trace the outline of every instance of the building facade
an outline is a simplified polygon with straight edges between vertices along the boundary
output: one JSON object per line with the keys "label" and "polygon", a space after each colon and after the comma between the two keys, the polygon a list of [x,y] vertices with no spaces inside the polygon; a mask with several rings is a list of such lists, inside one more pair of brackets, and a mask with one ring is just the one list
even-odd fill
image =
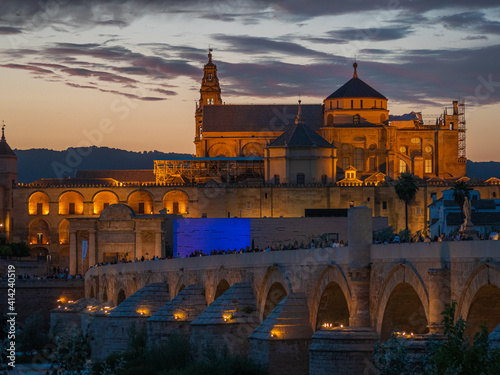
{"label": "building facade", "polygon": [[[375,216],[388,217],[388,224],[399,230],[405,228],[404,205],[394,193],[393,182],[402,172],[408,171],[420,177],[417,195],[410,208],[409,222],[410,230],[427,232],[429,224],[428,206],[459,178],[465,176],[464,129],[463,106],[457,102],[431,125],[424,124],[417,113],[403,118],[390,116],[388,108],[388,99],[359,78],[355,64],[353,78],[332,93],[320,104],[274,105],[227,105],[222,103],[219,80],[210,50],[208,63],[204,67],[199,100],[195,114],[195,136],[196,158],[178,161],[156,161],[153,170],[81,171],[72,179],[42,179],[29,184],[17,184],[16,158],[3,136],[0,145],[0,176],[4,204],[0,223],[11,240],[28,242],[34,254],[48,254],[53,263],[64,267],[70,264],[70,254],[78,252],[83,240],[89,243],[98,229],[104,232],[106,225],[119,233],[121,224],[128,232],[126,241],[114,232],[103,243],[115,242],[124,245],[114,253],[133,253],[122,249],[134,249],[134,254],[158,254],[166,231],[157,215],[179,215],[186,218],[276,218],[305,217],[309,209],[321,210],[344,209],[354,206],[368,206]],[[500,194],[499,180],[468,182],[485,198],[497,198]],[[104,209],[115,204],[125,205],[130,215],[122,215],[113,222],[113,217],[101,217]]]}

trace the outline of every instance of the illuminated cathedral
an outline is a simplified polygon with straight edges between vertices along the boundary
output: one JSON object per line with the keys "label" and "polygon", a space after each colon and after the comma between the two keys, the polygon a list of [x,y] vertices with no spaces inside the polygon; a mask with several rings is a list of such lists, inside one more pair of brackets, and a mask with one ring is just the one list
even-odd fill
{"label": "illuminated cathedral", "polygon": [[[62,267],[69,265],[71,273],[83,272],[96,262],[168,255],[172,232],[171,218],[296,218],[333,215],[340,210],[365,205],[371,209],[374,217],[385,217],[393,228],[404,229],[404,205],[397,197],[391,182],[403,172],[410,172],[419,178],[420,189],[409,209],[410,230],[426,232],[430,225],[428,206],[457,180],[469,180],[466,176],[464,104],[457,101],[431,124],[425,123],[419,112],[397,117],[390,115],[386,97],[359,78],[357,63],[350,79],[317,104],[263,105],[232,105],[223,103],[217,68],[210,50],[203,72],[199,100],[195,113],[195,139],[196,157],[180,160],[157,160],[151,170],[78,171],[74,179],[43,179],[27,184],[17,184],[15,157],[3,137],[0,145],[5,207],[1,224],[10,241],[27,241],[34,254],[50,255],[51,262]],[[471,184],[485,199],[500,196],[500,180],[492,179]],[[85,248],[89,254],[80,262]]]}

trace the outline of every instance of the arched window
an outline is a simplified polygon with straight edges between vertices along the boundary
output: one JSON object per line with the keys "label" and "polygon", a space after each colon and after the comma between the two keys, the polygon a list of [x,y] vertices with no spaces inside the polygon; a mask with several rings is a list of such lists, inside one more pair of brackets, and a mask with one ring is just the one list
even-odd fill
{"label": "arched window", "polygon": [[359,125],[360,123],[360,116],[359,114],[355,114],[353,117],[353,124],[355,125]]}
{"label": "arched window", "polygon": [[408,170],[406,162],[400,159],[400,163],[399,170],[400,173],[406,173]]}
{"label": "arched window", "polygon": [[332,124],[333,126],[334,119],[332,114],[329,114],[327,117],[327,125],[331,126]]}
{"label": "arched window", "polygon": [[361,172],[365,170],[364,165],[364,150],[360,148],[356,148],[354,151],[354,166],[357,170]]}

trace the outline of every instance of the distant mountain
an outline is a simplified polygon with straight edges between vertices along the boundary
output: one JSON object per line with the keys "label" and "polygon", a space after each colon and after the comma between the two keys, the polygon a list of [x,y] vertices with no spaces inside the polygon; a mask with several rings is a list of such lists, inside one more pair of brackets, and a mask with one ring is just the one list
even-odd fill
{"label": "distant mountain", "polygon": [[480,179],[488,179],[491,177],[495,177],[500,178],[500,162],[491,161],[489,162],[473,162],[468,159],[466,167],[467,171],[467,176],[470,178],[474,177]]}
{"label": "distant mountain", "polygon": [[[154,160],[177,159],[191,157],[191,154],[168,153],[153,151],[136,152],[104,147],[92,147],[87,149],[71,148],[61,151],[42,149],[14,150],[18,158],[18,181],[24,183],[32,182],[41,178],[51,178],[74,177],[77,170],[137,169],[154,169]],[[487,179],[491,177],[500,177],[500,162],[477,162],[467,161],[467,176],[482,179]]]}
{"label": "distant mountain", "polygon": [[24,183],[32,182],[41,178],[51,178],[74,177],[77,170],[97,170],[120,169],[154,169],[154,160],[171,159],[179,159],[193,156],[189,154],[169,153],[154,151],[136,152],[104,147],[92,147],[90,148],[68,148],[67,150],[57,151],[46,149],[42,149],[14,150],[18,158],[18,181]]}

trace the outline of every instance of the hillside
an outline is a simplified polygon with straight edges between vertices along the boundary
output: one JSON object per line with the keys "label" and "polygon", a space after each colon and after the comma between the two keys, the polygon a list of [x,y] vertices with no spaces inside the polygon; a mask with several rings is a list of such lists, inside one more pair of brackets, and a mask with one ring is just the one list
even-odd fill
{"label": "hillside", "polygon": [[[89,149],[79,149],[69,148],[63,151],[57,151],[45,149],[14,150],[18,158],[18,182],[27,183],[43,178],[51,178],[74,177],[77,170],[137,169],[153,169],[154,160],[187,158],[191,154],[166,153],[158,151],[152,151],[136,152],[104,147],[93,147]],[[482,179],[486,179],[490,177],[500,177],[500,162],[477,162],[467,161],[467,176]]]}
{"label": "hillside", "polygon": [[178,159],[192,156],[188,154],[167,153],[156,151],[152,151],[136,152],[104,147],[93,147],[88,149],[80,149],[68,148],[67,150],[57,151],[46,149],[42,149],[14,150],[18,158],[18,182],[27,183],[43,178],[51,178],[74,177],[77,170],[97,170],[120,169],[153,169],[154,165],[154,160],[171,159]]}

